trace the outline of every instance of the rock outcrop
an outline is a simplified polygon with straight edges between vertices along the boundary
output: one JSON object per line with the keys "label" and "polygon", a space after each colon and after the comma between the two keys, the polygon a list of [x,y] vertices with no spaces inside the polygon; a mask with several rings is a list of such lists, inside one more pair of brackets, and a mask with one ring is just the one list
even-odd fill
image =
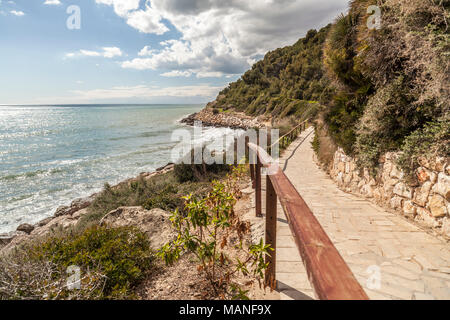
{"label": "rock outcrop", "polygon": [[[94,194],[86,198],[75,199],[69,206],[62,206],[57,208],[54,215],[43,220],[34,225],[26,224],[20,225],[15,231],[3,234],[0,234],[0,254],[10,250],[15,247],[23,243],[36,237],[40,237],[56,230],[66,230],[76,225],[79,219],[88,213],[88,208],[96,198],[97,194]],[[160,168],[159,168],[154,172],[146,172],[142,173],[137,177],[123,181],[116,185],[111,187],[113,189],[117,188],[124,184],[129,184],[142,178],[147,180],[156,175],[163,174],[173,170],[174,166],[173,164],[169,164]],[[131,215],[129,213],[123,217],[125,218]],[[149,222],[148,217],[145,212],[144,215]],[[162,212],[156,214],[162,216]],[[144,222],[139,219],[138,221]]]}
{"label": "rock outcrop", "polygon": [[148,237],[153,248],[158,248],[174,238],[176,234],[170,220],[170,213],[160,209],[147,210],[141,207],[121,207],[110,212],[101,220],[100,224],[113,227],[134,226],[145,232]]}
{"label": "rock outcrop", "polygon": [[262,123],[261,119],[249,116],[242,113],[228,113],[213,111],[217,109],[206,108],[201,111],[197,113],[190,115],[182,120],[180,122],[193,126],[196,121],[201,121],[203,126],[222,127],[228,127],[234,129],[238,129],[261,128],[265,126]]}

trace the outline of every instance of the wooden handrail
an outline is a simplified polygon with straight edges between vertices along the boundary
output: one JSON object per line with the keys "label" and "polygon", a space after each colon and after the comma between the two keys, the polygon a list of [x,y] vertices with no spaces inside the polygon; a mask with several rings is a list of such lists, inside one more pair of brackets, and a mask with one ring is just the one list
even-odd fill
{"label": "wooden handrail", "polygon": [[[258,163],[267,170],[266,205],[266,243],[271,245],[274,250],[271,255],[267,256],[266,261],[269,265],[266,271],[266,284],[273,287],[275,283],[276,258],[277,198],[278,198],[284,211],[307,272],[310,281],[318,298],[325,300],[367,300],[368,297],[341,256],[308,206],[291,182],[267,152],[257,145],[248,142],[248,147],[256,154]],[[256,181],[256,193],[258,193],[261,182]],[[261,179],[257,171],[253,176],[257,179]],[[252,166],[257,170],[258,166]]]}
{"label": "wooden handrail", "polygon": [[271,144],[269,148],[271,148],[276,145],[276,144],[281,142],[285,137],[287,137],[295,131],[297,130],[307,123],[310,119],[306,119],[308,120],[305,120],[292,129],[287,133],[280,137],[275,142]]}

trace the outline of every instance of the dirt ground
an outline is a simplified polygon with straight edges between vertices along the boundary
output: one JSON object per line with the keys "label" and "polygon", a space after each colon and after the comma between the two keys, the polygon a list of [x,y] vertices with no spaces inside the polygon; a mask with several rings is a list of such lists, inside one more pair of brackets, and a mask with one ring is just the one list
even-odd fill
{"label": "dirt ground", "polygon": [[[156,267],[146,280],[141,284],[137,290],[139,297],[146,300],[209,300],[222,299],[224,298],[214,292],[204,274],[198,271],[198,267],[200,264],[193,255],[184,254],[173,266],[165,266],[161,260],[156,261]],[[276,300],[280,298],[278,292],[268,289],[261,288],[257,282],[249,283],[248,279],[241,275],[232,279],[237,283],[245,290],[249,290],[247,296],[253,300]],[[242,186],[242,196],[235,205],[235,213],[244,221],[253,222],[247,219],[251,216],[252,207],[250,195],[252,190],[247,180]],[[252,225],[252,233],[247,234],[245,240],[247,244],[251,243],[251,238],[254,242],[256,237],[261,237],[261,227],[254,228]],[[239,254],[233,248],[233,246],[227,246],[226,253],[231,257],[235,257]]]}

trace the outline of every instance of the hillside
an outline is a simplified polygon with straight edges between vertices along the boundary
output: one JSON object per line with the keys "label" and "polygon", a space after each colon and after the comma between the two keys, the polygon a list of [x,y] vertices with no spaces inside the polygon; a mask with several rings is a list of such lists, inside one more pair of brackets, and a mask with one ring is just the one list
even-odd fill
{"label": "hillside", "polygon": [[[419,156],[450,156],[449,87],[449,59],[450,47],[448,22],[450,1],[392,0],[379,1],[367,0],[355,0],[350,2],[349,14],[338,17],[334,23],[318,31],[310,30],[306,36],[293,45],[269,52],[237,81],[231,84],[219,94],[218,98],[208,105],[221,112],[242,111],[252,116],[265,115],[271,118],[275,126],[289,118],[297,121],[308,118],[322,119],[323,126],[316,129],[324,129],[335,145],[342,147],[348,155],[357,156],[362,166],[375,168],[380,156],[387,151],[404,151],[399,163],[406,173],[411,173],[417,164]],[[381,24],[379,29],[369,29],[367,22],[371,15],[367,13],[367,8],[378,3],[381,10]]]}

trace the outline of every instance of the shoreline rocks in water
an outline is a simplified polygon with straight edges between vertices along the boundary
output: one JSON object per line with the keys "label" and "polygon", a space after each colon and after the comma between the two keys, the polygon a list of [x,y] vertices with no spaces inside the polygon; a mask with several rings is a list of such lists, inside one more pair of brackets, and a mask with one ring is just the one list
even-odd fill
{"label": "shoreline rocks in water", "polygon": [[181,120],[181,124],[182,123],[192,126],[194,125],[195,121],[201,121],[204,126],[219,127],[225,127],[233,129],[240,129],[261,128],[265,127],[262,123],[261,119],[248,116],[242,113],[231,113],[215,112],[216,109],[209,108],[207,107],[199,112],[192,114],[185,118]]}
{"label": "shoreline rocks in water", "polygon": [[[76,224],[81,217],[88,212],[87,209],[95,200],[98,194],[97,192],[88,197],[76,199],[68,206],[62,206],[57,208],[53,216],[44,219],[33,225],[26,223],[21,224],[16,230],[6,233],[0,234],[0,253],[8,250],[23,242],[36,236],[40,236],[44,235],[50,231],[59,228],[65,229]],[[129,184],[142,178],[147,180],[156,175],[163,174],[173,170],[174,168],[174,163],[170,163],[165,166],[159,168],[153,172],[142,172],[139,176],[125,180],[110,188],[114,189],[117,188],[124,184]]]}

